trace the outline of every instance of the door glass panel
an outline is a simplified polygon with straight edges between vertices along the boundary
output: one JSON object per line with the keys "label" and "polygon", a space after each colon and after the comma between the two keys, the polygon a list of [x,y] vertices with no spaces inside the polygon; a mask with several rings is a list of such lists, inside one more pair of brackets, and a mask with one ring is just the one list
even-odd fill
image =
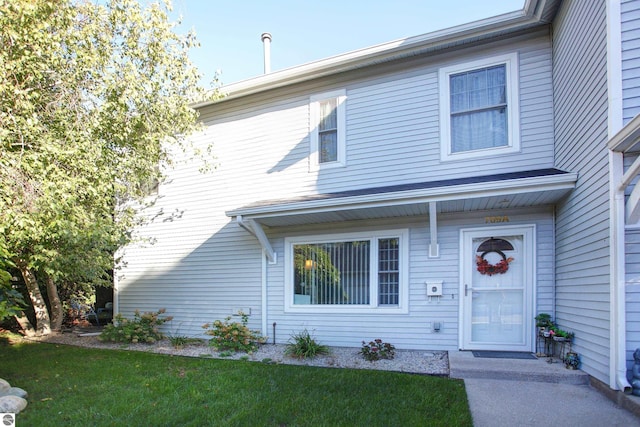
{"label": "door glass panel", "polygon": [[521,236],[500,237],[510,246],[501,248],[495,248],[487,250],[481,249],[488,238],[474,238],[472,244],[474,252],[473,265],[471,293],[471,342],[478,344],[523,344],[525,339],[524,305],[525,291],[523,248],[523,240]]}
{"label": "door glass panel", "polygon": [[500,343],[522,343],[524,339],[523,316],[523,295],[521,290],[492,290],[482,291],[474,290],[472,296],[472,321],[471,338],[473,342]]}

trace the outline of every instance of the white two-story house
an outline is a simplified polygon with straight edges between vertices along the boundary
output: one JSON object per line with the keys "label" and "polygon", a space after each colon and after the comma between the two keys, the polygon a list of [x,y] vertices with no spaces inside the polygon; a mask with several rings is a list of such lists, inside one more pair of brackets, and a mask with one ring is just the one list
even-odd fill
{"label": "white two-story house", "polygon": [[624,379],[632,350],[640,344],[640,294],[638,286],[640,235],[624,212],[632,204],[636,136],[631,119],[640,111],[640,1],[581,1],[527,0],[522,10],[441,31],[392,42],[271,73],[224,87],[225,98],[195,105],[204,128],[192,140],[202,146],[212,143],[217,169],[203,175],[194,161],[177,162],[158,191],[158,202],[145,213],[155,219],[138,231],[147,242],[125,248],[115,284],[116,310],[126,315],[165,307],[173,317],[172,333],[202,335],[201,324],[242,311],[249,314],[250,325],[281,344],[305,328],[324,344],[355,347],[376,337],[405,349],[536,351],[535,314],[549,312],[563,328],[575,332],[574,349],[582,356],[582,369],[614,389],[627,388]]}

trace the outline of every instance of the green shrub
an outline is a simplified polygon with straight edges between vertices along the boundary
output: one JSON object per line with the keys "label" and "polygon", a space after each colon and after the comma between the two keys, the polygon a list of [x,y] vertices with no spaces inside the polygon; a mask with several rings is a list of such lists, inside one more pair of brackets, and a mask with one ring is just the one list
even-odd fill
{"label": "green shrub", "polygon": [[247,326],[248,316],[240,311],[241,322],[231,322],[231,316],[229,316],[223,321],[217,320],[213,322],[213,325],[207,323],[202,326],[203,329],[209,329],[204,333],[213,337],[209,340],[209,344],[218,350],[224,350],[243,351],[249,353],[254,352],[257,348],[259,344],[265,341],[258,331],[251,330]]}
{"label": "green shrub", "polygon": [[374,341],[370,341],[367,345],[364,340],[362,343],[362,348],[360,352],[365,359],[369,361],[374,361],[382,359],[393,359],[395,355],[395,347],[391,344],[385,343],[380,339],[375,339]]}
{"label": "green shrub", "polygon": [[135,311],[133,319],[124,318],[121,314],[117,314],[114,318],[113,323],[106,326],[105,327],[99,337],[100,341],[139,343],[153,343],[165,337],[159,330],[158,327],[168,321],[172,320],[171,316],[160,317],[160,315],[165,313],[166,309],[161,309],[156,312],[146,312],[141,315],[138,310]]}
{"label": "green shrub", "polygon": [[325,345],[322,345],[314,340],[306,329],[298,334],[294,334],[291,338],[290,341],[285,350],[285,354],[292,357],[301,359],[306,358],[313,358],[319,355],[329,353],[329,347]]}

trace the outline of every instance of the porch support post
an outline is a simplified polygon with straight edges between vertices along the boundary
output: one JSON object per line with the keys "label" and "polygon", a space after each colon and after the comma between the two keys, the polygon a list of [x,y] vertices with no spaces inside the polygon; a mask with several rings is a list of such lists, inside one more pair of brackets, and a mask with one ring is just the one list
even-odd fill
{"label": "porch support post", "polygon": [[640,221],[640,185],[636,185],[632,191],[627,201],[626,208],[626,224],[638,224]]}
{"label": "porch support post", "polygon": [[243,228],[252,234],[257,238],[263,249],[263,251],[267,258],[270,264],[275,264],[277,261],[277,255],[273,249],[265,233],[260,224],[255,221],[251,219],[246,220],[242,218],[239,214],[236,218],[236,222]]}
{"label": "porch support post", "polygon": [[437,212],[436,208],[438,203],[432,200],[429,204],[429,213],[430,231],[430,235],[431,239],[429,247],[429,258],[439,258],[439,247],[437,235]]}
{"label": "porch support post", "polygon": [[640,157],[638,157],[627,170],[622,177],[621,181],[618,187],[618,190],[624,191],[626,188],[640,172]]}

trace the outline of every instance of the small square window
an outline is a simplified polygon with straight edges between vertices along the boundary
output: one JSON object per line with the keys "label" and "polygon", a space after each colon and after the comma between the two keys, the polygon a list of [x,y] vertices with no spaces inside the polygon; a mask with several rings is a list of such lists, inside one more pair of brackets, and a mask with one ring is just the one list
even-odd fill
{"label": "small square window", "polygon": [[519,117],[517,71],[517,56],[513,54],[440,69],[441,101],[441,160],[451,160],[515,152],[519,150]]}
{"label": "small square window", "polygon": [[310,133],[310,170],[316,170],[320,168],[340,166],[344,166],[346,154],[345,139],[345,110],[346,94],[343,90],[311,96],[310,102],[310,122],[311,126]]}

